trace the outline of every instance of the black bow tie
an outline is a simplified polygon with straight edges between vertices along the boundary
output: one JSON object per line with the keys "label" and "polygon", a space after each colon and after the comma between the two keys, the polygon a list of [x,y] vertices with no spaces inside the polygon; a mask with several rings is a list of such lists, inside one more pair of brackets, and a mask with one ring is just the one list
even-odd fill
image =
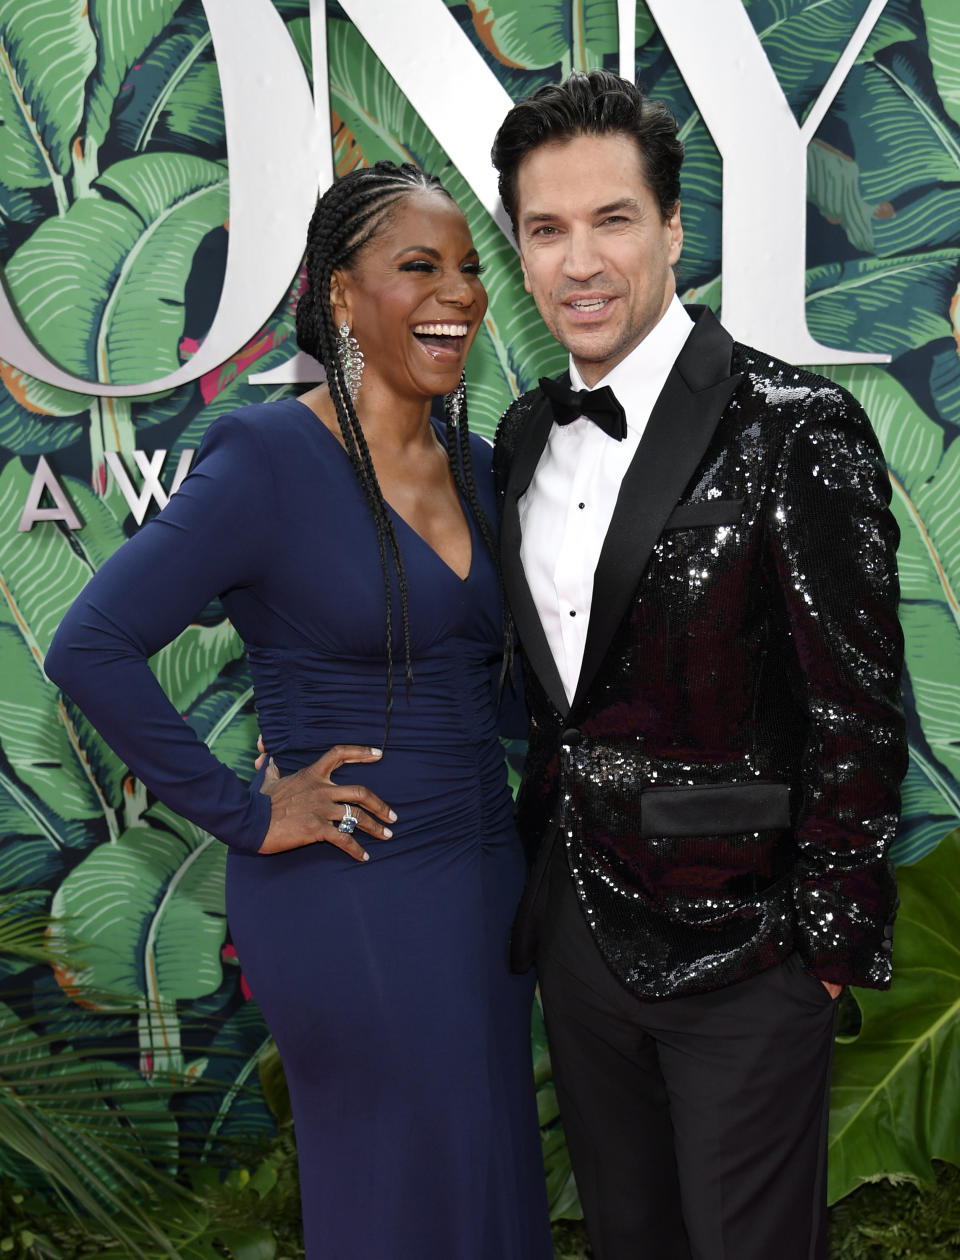
{"label": "black bow tie", "polygon": [[591,419],[614,440],[623,440],[628,433],[624,409],[609,386],[594,390],[575,391],[552,378],[540,378],[539,387],[552,406],[555,422],[561,425],[569,424],[580,416],[585,416]]}

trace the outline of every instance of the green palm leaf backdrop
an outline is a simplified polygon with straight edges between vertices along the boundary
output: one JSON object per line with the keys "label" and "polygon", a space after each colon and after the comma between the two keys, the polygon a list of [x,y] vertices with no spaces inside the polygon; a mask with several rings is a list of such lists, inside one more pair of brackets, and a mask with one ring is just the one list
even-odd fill
{"label": "green palm leaf backdrop", "polygon": [[[220,845],[149,798],[83,718],[45,679],[40,664],[57,622],[85,580],[136,525],[104,462],[104,452],[167,449],[167,475],[218,413],[293,389],[250,385],[248,376],[289,359],[299,278],[261,332],[220,369],[160,397],[93,398],[50,386],[0,361],[0,890],[26,894],[31,912],[53,914],[54,964],[32,955],[0,957],[2,1035],[45,1063],[65,1054],[55,1096],[105,1076],[132,1086],[119,1134],[144,1129],[140,1145],[168,1170],[199,1144],[208,1157],[270,1131],[274,1120],[257,1087],[257,1065],[268,1043],[225,934]],[[931,1157],[958,1161],[960,966],[956,884],[960,819],[960,17],[954,0],[890,0],[808,151],[807,323],[822,343],[891,354],[890,366],[830,369],[868,408],[887,453],[899,523],[911,760],[896,851],[904,893],[892,994],[858,994],[836,1059],[832,1196],[883,1170],[929,1178]],[[20,319],[52,360],[87,379],[122,384],[169,374],[194,352],[210,326],[222,277],[229,226],[225,128],[212,42],[201,0],[0,0],[0,262]],[[340,7],[330,0],[327,17],[334,157],[339,171],[383,157],[414,160],[440,175],[465,209],[487,270],[491,309],[469,365],[473,426],[489,435],[512,397],[564,363],[524,293],[513,249]],[[477,51],[514,100],[574,67],[619,66],[616,0],[445,0]],[[721,307],[721,159],[643,0],[635,27],[637,79],[677,113],[687,149],[684,184],[686,245],[678,276],[682,295]],[[248,674],[236,636],[216,605],[154,661],[157,673],[185,717],[238,773],[248,774],[256,726]],[[866,0],[743,0],[797,119],[816,98],[866,7]],[[538,1013],[533,1039],[552,1204],[557,1215],[577,1213]],[[17,525],[39,455],[48,457],[84,522],[79,532],[48,521],[20,534]],[[273,0],[310,73],[308,0]],[[0,1146],[0,1173],[24,1178],[24,1151]],[[82,1140],[65,1124],[57,1139],[85,1159]],[[78,1046],[97,1047],[78,1073]]]}

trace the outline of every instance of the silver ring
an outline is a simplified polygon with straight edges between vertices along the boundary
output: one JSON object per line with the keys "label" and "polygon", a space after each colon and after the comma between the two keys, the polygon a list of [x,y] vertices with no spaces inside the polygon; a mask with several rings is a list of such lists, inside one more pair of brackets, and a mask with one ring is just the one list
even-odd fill
{"label": "silver ring", "polygon": [[345,834],[352,835],[357,825],[358,820],[351,810],[350,805],[346,803],[344,805],[344,813],[342,819],[337,826],[338,831]]}

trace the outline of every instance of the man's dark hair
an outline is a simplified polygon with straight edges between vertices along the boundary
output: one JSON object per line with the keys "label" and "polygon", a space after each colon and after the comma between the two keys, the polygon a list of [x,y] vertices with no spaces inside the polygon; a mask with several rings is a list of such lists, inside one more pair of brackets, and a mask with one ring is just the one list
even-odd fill
{"label": "man's dark hair", "polygon": [[553,141],[567,141],[582,135],[626,134],[636,140],[647,182],[656,197],[663,219],[670,217],[680,196],[680,170],[683,158],[683,145],[677,136],[677,121],[662,102],[649,99],[634,84],[606,70],[594,70],[587,73],[574,72],[557,85],[545,85],[510,110],[495,137],[491,158],[499,174],[499,193],[516,231],[517,225],[517,171],[523,158],[540,145]]}

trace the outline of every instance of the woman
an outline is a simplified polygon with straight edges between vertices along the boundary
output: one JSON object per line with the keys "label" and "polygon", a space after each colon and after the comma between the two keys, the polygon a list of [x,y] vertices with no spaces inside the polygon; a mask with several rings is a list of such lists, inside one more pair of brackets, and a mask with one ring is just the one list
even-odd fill
{"label": "woman", "polygon": [[[301,397],[246,408],[211,425],[191,474],[167,508],[101,569],[66,616],[47,657],[47,671],[83,708],[131,768],[158,797],[229,844],[226,910],[247,979],[280,1046],[295,1112],[307,1253],[316,1260],[544,1260],[551,1255],[528,1046],[532,979],[508,973],[506,938],[524,874],[496,729],[494,696],[504,637],[493,533],[494,504],[487,446],[467,433],[461,373],[487,304],[466,219],[436,180],[411,167],[381,163],[337,181],[317,205],[307,244],[308,289],[297,312],[298,342],[325,364],[328,383]],[[159,691],[145,660],[191,621],[216,594],[247,644],[262,735],[277,768],[258,794],[212,756]],[[430,421],[431,397],[447,395],[447,426]]]}

